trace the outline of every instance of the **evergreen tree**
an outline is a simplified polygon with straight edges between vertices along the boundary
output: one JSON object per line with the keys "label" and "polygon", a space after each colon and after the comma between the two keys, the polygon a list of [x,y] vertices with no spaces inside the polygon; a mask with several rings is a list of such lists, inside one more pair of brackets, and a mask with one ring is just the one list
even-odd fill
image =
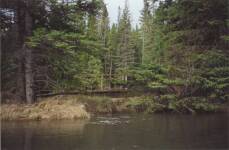
{"label": "evergreen tree", "polygon": [[144,7],[142,11],[141,23],[142,23],[142,54],[143,54],[142,56],[142,60],[143,64],[148,64],[152,62],[152,48],[150,44],[152,43],[151,40],[151,30],[152,26],[151,26],[152,24],[151,23],[152,19],[150,7],[149,0],[144,0]]}
{"label": "evergreen tree", "polygon": [[138,65],[142,64],[142,47],[143,43],[141,37],[141,33],[140,28],[139,30],[137,25],[135,29],[132,29],[131,33],[130,42],[130,48],[133,52],[134,54],[135,55],[131,57],[133,57],[134,65],[135,66],[140,66]]}
{"label": "evergreen tree", "polygon": [[[104,83],[107,88],[107,86],[110,87],[110,82],[109,77],[110,69],[111,63],[110,65],[111,59],[111,57],[108,44],[109,39],[109,32],[110,28],[109,25],[109,20],[107,8],[105,4],[103,3],[102,2],[101,10],[99,16],[99,24],[98,28],[99,32],[99,39],[100,39],[102,43],[104,48],[105,48],[105,52],[102,54],[103,66],[103,70],[104,74],[101,78],[101,89],[105,88],[104,87],[104,85],[103,85]],[[105,83],[103,82],[106,81]]]}
{"label": "evergreen tree", "polygon": [[113,82],[116,66],[115,64],[117,64],[116,60],[117,60],[116,58],[118,46],[118,35],[117,31],[118,33],[117,25],[115,24],[113,24],[110,30],[109,35],[109,39],[108,43],[109,47],[108,52],[109,50],[109,82],[108,80],[109,84],[109,88],[112,88],[113,84]]}
{"label": "evergreen tree", "polygon": [[[11,94],[18,100],[25,100],[29,103],[33,103],[33,98],[38,94],[53,91],[56,89],[62,89],[60,90],[76,88],[79,80],[75,77],[81,74],[83,67],[90,68],[90,62],[86,61],[90,58],[95,58],[99,60],[93,61],[101,65],[99,51],[102,45],[98,42],[94,42],[96,33],[94,33],[95,29],[92,22],[97,19],[91,17],[90,24],[90,28],[91,32],[88,37],[85,33],[89,29],[85,27],[86,19],[86,14],[92,14],[96,15],[100,7],[97,1],[88,2],[83,0],[70,2],[60,2],[56,0],[47,2],[44,0],[39,0],[35,1],[1,1],[1,18],[6,26],[1,26],[1,30],[4,32],[3,41],[3,55],[6,55],[7,60],[4,60],[1,69],[4,74],[2,80],[4,80],[2,89],[4,90],[3,99]],[[15,45],[7,45],[6,43],[15,38]],[[87,58],[79,63],[78,61],[82,58]],[[15,14],[15,17],[11,16],[7,14]],[[97,81],[97,76],[92,79]],[[17,78],[15,78],[15,73],[17,73]],[[11,49],[8,54],[8,48]],[[6,21],[10,18],[10,22]],[[101,67],[97,67],[94,69],[98,69]]]}
{"label": "evergreen tree", "polygon": [[121,16],[120,21],[118,27],[118,34],[119,38],[118,45],[117,58],[118,60],[116,66],[117,64],[117,71],[119,72],[119,76],[121,81],[127,82],[127,72],[130,67],[134,64],[134,53],[133,49],[130,48],[130,43],[131,29],[130,14],[128,6],[128,1],[126,1],[125,6],[125,7]]}

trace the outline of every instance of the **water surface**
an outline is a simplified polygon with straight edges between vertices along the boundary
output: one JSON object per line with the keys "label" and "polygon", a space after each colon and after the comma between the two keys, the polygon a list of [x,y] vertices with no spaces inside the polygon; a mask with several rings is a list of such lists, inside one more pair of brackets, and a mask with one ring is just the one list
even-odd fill
{"label": "water surface", "polygon": [[220,150],[229,149],[229,122],[228,124],[229,117],[225,114],[191,115],[179,115],[158,114],[154,115],[131,115],[109,116],[101,116],[95,117],[88,121],[62,121],[20,122],[2,122],[2,150],[155,150],[169,150],[173,149],[178,150],[207,150],[205,149]]}

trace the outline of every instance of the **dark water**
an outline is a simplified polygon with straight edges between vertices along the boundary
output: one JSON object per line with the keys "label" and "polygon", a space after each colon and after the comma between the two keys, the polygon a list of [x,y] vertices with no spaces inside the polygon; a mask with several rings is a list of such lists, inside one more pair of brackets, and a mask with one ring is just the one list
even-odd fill
{"label": "dark water", "polygon": [[228,116],[225,114],[197,115],[170,115],[148,115],[147,116],[137,115],[132,116],[127,115],[108,117],[95,117],[88,121],[53,121],[31,122],[2,122],[2,150],[161,150],[165,149],[169,150],[173,149],[178,150],[203,150],[210,149],[214,150],[221,149],[229,149],[229,129]]}

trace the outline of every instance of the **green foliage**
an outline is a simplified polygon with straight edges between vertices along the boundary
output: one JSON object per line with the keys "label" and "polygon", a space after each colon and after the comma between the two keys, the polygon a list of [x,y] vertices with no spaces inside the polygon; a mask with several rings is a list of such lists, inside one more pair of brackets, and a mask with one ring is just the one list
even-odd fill
{"label": "green foliage", "polygon": [[127,108],[135,112],[155,113],[158,112],[167,112],[186,113],[193,113],[210,112],[214,112],[219,110],[219,105],[211,103],[206,98],[202,97],[187,97],[182,99],[178,99],[177,95],[173,95],[169,94],[171,95],[162,95],[159,97],[155,96],[145,97],[139,97],[129,98],[124,104]]}
{"label": "green foliage", "polygon": [[[39,52],[42,57],[37,59],[42,59],[43,63],[37,62],[39,66],[49,66],[50,71],[46,73],[50,80],[49,88],[56,91],[67,90],[82,90],[103,88],[105,82],[109,82],[111,88],[111,84],[118,85],[123,85],[127,83],[126,78],[124,81],[124,76],[127,76],[130,65],[135,64],[141,64],[141,42],[139,42],[140,37],[138,29],[132,31],[131,28],[129,11],[127,5],[123,12],[122,16],[120,19],[119,25],[114,25],[110,31],[109,26],[109,20],[106,6],[101,0],[98,4],[97,1],[93,1],[95,8],[95,12],[86,12],[80,9],[78,14],[74,12],[74,5],[68,5],[57,3],[52,0],[52,14],[50,17],[50,21],[51,29],[43,28],[38,28],[33,32],[33,36],[27,40],[27,45]],[[56,24],[60,15],[57,11],[62,10],[62,6],[65,11],[62,15],[67,17],[60,19],[60,24]]]}
{"label": "green foliage", "polygon": [[[191,1],[182,0],[176,1],[154,1],[152,4],[145,0],[145,5],[142,16],[143,56],[143,63],[146,66],[140,66],[131,70],[130,75],[133,81],[129,83],[132,86],[140,85],[142,87],[160,95],[159,99],[159,103],[165,103],[169,110],[187,111],[194,112],[199,109],[204,111],[213,110],[212,102],[219,102],[221,103],[228,100],[227,94],[228,92],[228,72],[229,62],[227,50],[229,44],[225,44],[228,34],[226,30],[228,22],[226,12],[226,1],[219,1],[215,0],[211,1],[201,1],[203,0]],[[159,68],[160,72],[155,69],[155,66]],[[175,95],[175,97],[170,97],[170,95]],[[214,15],[209,11],[214,12]],[[152,63],[154,65],[147,65]]]}
{"label": "green foliage", "polygon": [[55,72],[49,75],[56,81],[55,87],[59,89],[77,89],[78,85],[82,86],[82,89],[92,88],[98,87],[99,81],[99,76],[101,76],[101,69],[102,65],[99,59],[99,51],[102,49],[100,44],[93,41],[88,40],[84,35],[72,32],[55,31],[47,31],[44,29],[39,29],[34,32],[33,38],[31,37],[27,44],[35,49],[42,49],[42,53],[46,56],[46,60],[48,64],[52,66],[52,72]]}
{"label": "green foliage", "polygon": [[[166,66],[154,65],[143,66],[133,69],[130,73],[131,78],[132,76],[133,82],[131,85],[138,85],[145,86],[145,88],[149,88],[155,90],[171,93],[172,92],[178,96],[182,96],[201,95],[209,96],[213,94],[218,95],[213,98],[219,100],[223,98],[228,91],[228,79],[229,73],[228,66],[228,61],[227,57],[219,52],[207,52],[207,56],[205,53],[198,54],[198,53],[193,54],[192,64],[191,68],[178,69],[171,66],[167,67]],[[192,69],[191,72],[186,73],[188,69]]]}
{"label": "green foliage", "polygon": [[98,88],[98,86],[99,86],[102,74],[102,65],[99,59],[94,58],[96,57],[91,56],[89,59],[87,66],[87,68],[83,68],[82,72],[79,74],[75,74],[73,78],[81,83],[77,86],[79,86],[83,89],[90,89],[92,90]]}
{"label": "green foliage", "polygon": [[[57,92],[62,91],[80,91],[117,88],[124,89],[134,89],[138,88],[151,93],[152,97],[145,97],[128,99],[124,106],[129,107],[135,111],[153,112],[162,111],[190,112],[203,111],[212,111],[216,109],[214,104],[228,101],[229,83],[228,32],[228,20],[226,0],[196,0],[192,1],[184,0],[177,0],[155,1],[144,0],[144,8],[142,12],[141,23],[141,29],[131,27],[131,16],[127,3],[124,10],[119,9],[118,24],[113,24],[110,28],[108,11],[103,0],[96,0],[88,1],[86,0],[74,1],[70,3],[60,2],[56,0],[48,0],[46,4],[39,0],[32,3],[29,12],[32,17],[33,23],[33,36],[27,37],[27,33],[20,33],[24,29],[24,25],[19,30],[14,27],[20,26],[16,20],[9,23],[9,17],[3,15],[3,25],[0,26],[5,31],[4,35],[3,46],[4,51],[3,56],[3,78],[4,90],[16,91],[20,89],[11,88],[20,82],[13,79],[15,72],[18,76],[23,73],[24,61],[25,57],[23,53],[20,59],[16,57],[20,51],[17,50],[26,46],[31,50],[33,59],[32,62],[34,78],[34,89],[35,93],[41,93],[45,91]],[[96,102],[96,107],[102,111],[107,112],[113,112],[113,104],[110,99]],[[16,15],[19,7],[11,6]],[[26,12],[23,8],[21,14]],[[20,35],[26,34],[20,37],[15,35]],[[11,26],[7,24],[16,24]],[[17,43],[10,45],[8,43]]]}

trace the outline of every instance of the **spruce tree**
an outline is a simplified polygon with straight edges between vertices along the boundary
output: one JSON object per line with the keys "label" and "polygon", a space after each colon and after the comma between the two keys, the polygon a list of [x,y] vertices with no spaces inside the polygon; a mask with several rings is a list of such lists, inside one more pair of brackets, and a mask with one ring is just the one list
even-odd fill
{"label": "spruce tree", "polygon": [[134,53],[133,49],[130,48],[130,43],[131,29],[130,14],[128,5],[128,1],[126,1],[124,10],[123,10],[118,27],[118,34],[119,38],[117,58],[118,60],[116,65],[118,66],[117,70],[119,73],[119,79],[122,81],[127,82],[127,77],[128,79],[127,73],[128,69],[134,64]]}

